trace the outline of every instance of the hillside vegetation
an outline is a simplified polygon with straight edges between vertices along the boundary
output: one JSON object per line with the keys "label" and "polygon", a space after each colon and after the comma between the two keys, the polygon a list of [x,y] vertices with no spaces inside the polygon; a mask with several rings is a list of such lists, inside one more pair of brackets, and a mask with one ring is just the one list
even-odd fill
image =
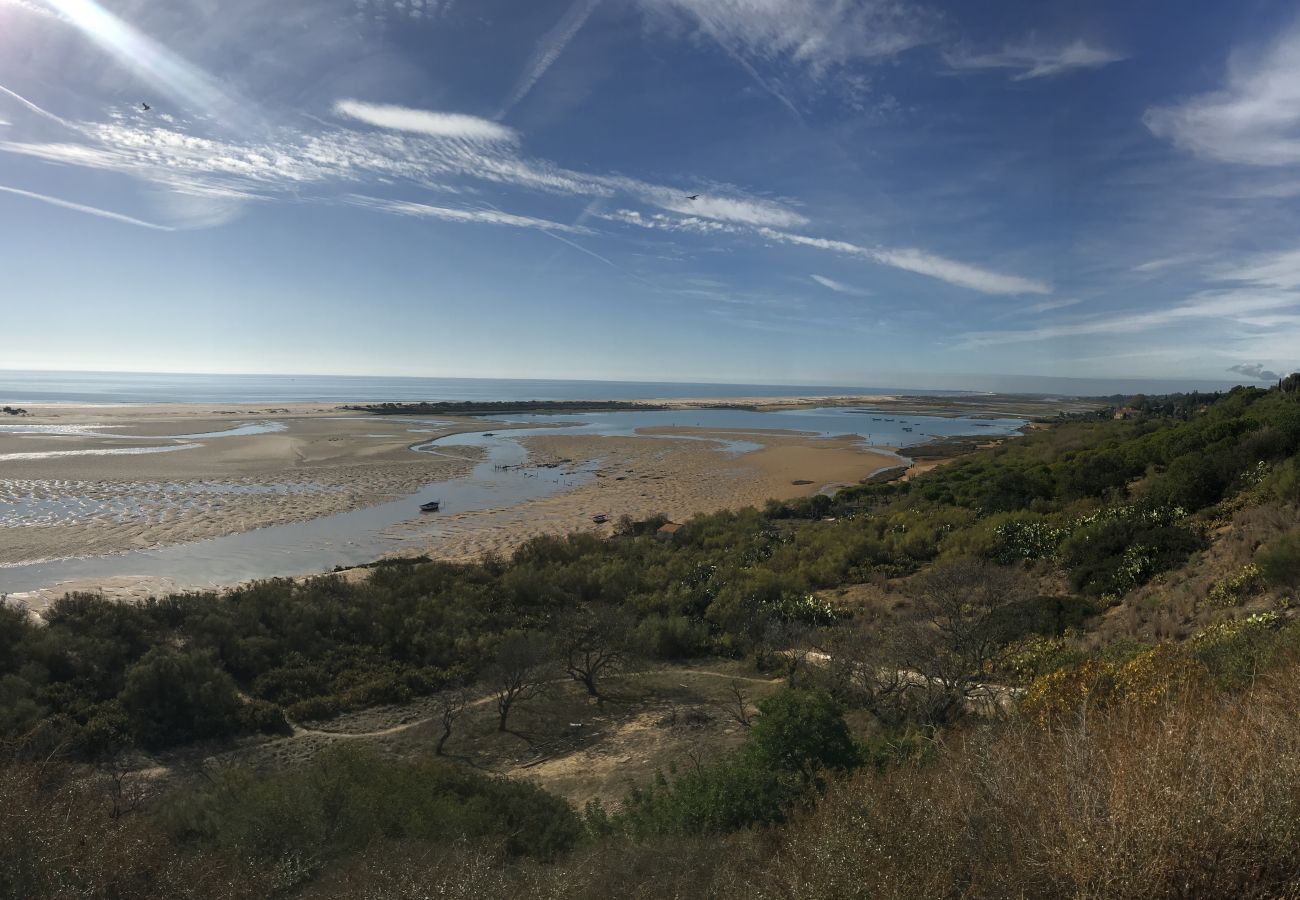
{"label": "hillside vegetation", "polygon": [[[1292,624],[1300,561],[1300,375],[1270,389],[1128,400],[1138,417],[1068,416],[990,449],[967,454],[914,479],[691,519],[668,541],[654,535],[655,522],[622,522],[615,537],[538,538],[507,558],[464,564],[406,561],[374,565],[367,579],[274,580],[219,594],[176,595],[129,607],[78,594],[57,602],[39,624],[14,606],[0,608],[0,897],[391,897],[458,896],[831,897],[1290,896],[1300,893],[1300,731],[1295,720],[1300,624]],[[467,707],[491,709],[489,728],[500,740],[529,741],[518,716],[564,690],[598,708],[641,703],[619,679],[707,658],[738,661],[787,685],[755,705],[737,689],[733,715],[744,736],[733,749],[689,759],[663,758],[660,772],[626,795],[601,797],[578,809],[536,786],[478,770],[443,752],[467,726]],[[423,754],[393,756],[356,741],[272,772],[250,765],[183,765],[181,761],[304,731],[303,723],[424,697],[439,728]]]}

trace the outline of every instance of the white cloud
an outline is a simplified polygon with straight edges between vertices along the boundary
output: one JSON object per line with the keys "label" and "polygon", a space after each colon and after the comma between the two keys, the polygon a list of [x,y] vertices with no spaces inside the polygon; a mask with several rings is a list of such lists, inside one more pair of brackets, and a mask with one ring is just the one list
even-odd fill
{"label": "white cloud", "polygon": [[1193,97],[1179,104],[1149,108],[1142,119],[1153,134],[1171,140],[1174,144],[1197,155],[1221,161],[1260,166],[1292,165],[1300,162],[1300,25],[1293,26],[1264,51],[1234,52],[1230,58],[1224,88]]}
{"label": "white cloud", "polygon": [[659,214],[646,215],[634,210],[620,209],[612,213],[603,213],[600,218],[654,230],[708,234],[724,233],[741,235],[753,234],[771,241],[815,248],[866,259],[884,265],[909,271],[988,294],[1049,294],[1053,288],[1044,282],[976,267],[914,248],[869,248],[838,240],[806,236],[765,227],[747,227],[688,217],[681,218]]}
{"label": "white cloud", "polygon": [[844,294],[860,296],[869,296],[871,292],[818,274],[811,274],[809,277],[815,282],[833,291]]}
{"label": "white cloud", "polygon": [[1024,311],[1030,313],[1039,314],[1050,311],[1070,307],[1079,304],[1082,300],[1075,298],[1073,299],[1063,299],[1041,302],[1027,307]]}
{"label": "white cloud", "polygon": [[1096,317],[1073,322],[1014,331],[968,333],[963,336],[968,347],[1027,342],[1089,335],[1138,333],[1162,326],[1198,320],[1217,319],[1241,321],[1253,313],[1300,306],[1300,293],[1244,291],[1211,291],[1198,294],[1188,302],[1177,306],[1145,312]]}
{"label": "white cloud", "polygon": [[1261,286],[1288,289],[1300,288],[1300,248],[1292,250],[1253,256],[1245,262],[1236,266],[1220,270],[1216,276],[1223,280],[1241,281]]}
{"label": "white cloud", "polygon": [[1041,43],[1032,38],[1024,44],[1006,46],[996,53],[977,54],[964,50],[946,52],[944,58],[948,65],[955,70],[970,71],[1001,69],[1019,70],[1012,80],[1023,80],[1052,76],[1075,70],[1099,68],[1123,60],[1124,56],[1113,51],[1091,45],[1080,39],[1067,44],[1055,45]]}
{"label": "white cloud", "polygon": [[438,112],[392,105],[367,103],[350,99],[341,99],[334,104],[334,113],[382,128],[419,133],[442,138],[458,138],[470,141],[516,141],[519,135],[512,129],[495,122],[467,114]]}
{"label": "white cloud", "polygon": [[98,217],[125,223],[154,230],[167,231],[175,231],[172,227],[149,222],[99,208],[73,202],[42,194],[5,186],[0,186],[0,191]]}
{"label": "white cloud", "polygon": [[47,18],[67,22],[67,17],[51,8],[29,0],[0,0],[0,5],[8,5],[43,18]]}
{"label": "white cloud", "polygon": [[628,185],[634,192],[640,192],[645,200],[665,209],[687,216],[699,216],[711,219],[755,226],[795,227],[809,223],[807,217],[780,204],[757,199],[701,194],[692,202],[684,192],[641,184],[635,187]]}
{"label": "white cloud", "polygon": [[1133,271],[1145,274],[1162,270],[1173,266],[1177,266],[1192,262],[1200,257],[1189,255],[1179,255],[1168,257],[1153,259],[1133,267]]}
{"label": "white cloud", "polygon": [[918,7],[889,0],[704,0],[641,0],[642,7],[652,14],[683,17],[729,52],[768,61],[789,61],[803,65],[816,77],[835,65],[856,61],[885,58],[930,41],[933,34],[933,17]]}
{"label": "white cloud", "polygon": [[540,39],[538,45],[497,118],[502,118],[530,92],[537,82],[558,58],[602,0],[575,0],[556,25]]}
{"label": "white cloud", "polygon": [[349,195],[346,199],[354,205],[401,215],[436,219],[452,222],[470,222],[573,233],[590,233],[586,230],[545,219],[508,213],[493,209],[470,209],[445,207],[413,202],[387,200],[359,195]]}
{"label": "white cloud", "polygon": [[867,258],[881,264],[932,277],[955,285],[990,294],[1050,294],[1051,286],[1041,281],[1000,273],[963,263],[915,248],[867,248],[843,241],[810,237],[761,227],[757,233],[771,240],[811,247]]}
{"label": "white cloud", "polygon": [[70,122],[48,111],[19,94],[0,84],[0,93],[10,97],[29,110],[42,117],[68,128],[76,128]]}
{"label": "white cloud", "polygon": [[65,124],[80,139],[58,142],[0,141],[0,151],[71,165],[130,174],[181,192],[252,196],[297,195],[303,186],[405,181],[419,187],[459,193],[467,180],[604,200],[620,194],[708,221],[789,227],[807,223],[808,218],[783,203],[751,196],[731,186],[718,185],[692,202],[684,189],[659,185],[624,176],[575,171],[519,154],[519,134],[506,127],[477,117],[342,100],[335,106],[338,114],[381,127],[381,132],[329,126],[312,134],[284,127],[267,132],[262,140],[209,137],[187,125],[117,119],[109,122],[67,122],[15,95],[34,112]]}
{"label": "white cloud", "polygon": [[919,249],[870,250],[872,256],[880,263],[936,278],[952,284],[991,294],[1050,294],[1052,289],[1044,282],[1019,276],[1002,274],[942,257]]}

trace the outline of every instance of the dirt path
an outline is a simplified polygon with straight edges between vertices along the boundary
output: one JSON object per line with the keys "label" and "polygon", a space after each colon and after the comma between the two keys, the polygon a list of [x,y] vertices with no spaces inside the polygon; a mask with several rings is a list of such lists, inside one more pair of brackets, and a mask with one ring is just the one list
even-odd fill
{"label": "dirt path", "polygon": [[[347,739],[378,738],[400,733],[433,722],[438,716],[429,716],[382,729],[364,732],[349,732],[322,730],[308,728],[286,718],[292,730],[291,738],[308,736]],[[661,668],[610,676],[608,680],[649,675],[658,675],[678,672],[684,675],[720,678],[750,683],[773,684],[783,680],[779,678],[768,679],[737,675],[709,670],[684,670],[673,668]],[[496,701],[495,694],[490,693],[466,704],[466,709],[484,706]],[[572,679],[566,678],[551,679],[547,684],[564,684]]]}

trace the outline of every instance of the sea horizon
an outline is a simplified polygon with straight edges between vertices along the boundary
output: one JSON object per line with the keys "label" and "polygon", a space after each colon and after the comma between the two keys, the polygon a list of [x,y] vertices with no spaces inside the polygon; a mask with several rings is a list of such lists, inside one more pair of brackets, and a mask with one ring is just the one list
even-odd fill
{"label": "sea horizon", "polygon": [[[1229,383],[1146,379],[1075,379],[1027,376],[976,376],[985,380],[964,388],[904,386],[752,383],[738,382],[383,376],[9,370],[0,369],[0,403],[11,405],[130,405],[180,403],[264,403],[464,401],[629,401],[668,398],[701,399],[753,396],[777,398],[835,395],[972,395],[1002,393],[1041,396],[1092,396],[1159,391],[1224,390]],[[952,376],[955,380],[970,380],[965,376]]]}

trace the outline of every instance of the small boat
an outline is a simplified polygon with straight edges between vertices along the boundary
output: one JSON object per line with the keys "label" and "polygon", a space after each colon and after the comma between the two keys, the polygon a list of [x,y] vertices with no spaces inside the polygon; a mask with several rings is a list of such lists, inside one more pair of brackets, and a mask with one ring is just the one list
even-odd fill
{"label": "small boat", "polygon": [[609,521],[609,514],[597,514],[592,516],[593,523],[598,524],[603,524]]}
{"label": "small boat", "polygon": [[437,512],[440,508],[440,500],[433,500],[423,503],[421,503],[419,508],[421,512]]}
{"label": "small boat", "polygon": [[908,432],[912,432],[913,428],[912,427],[904,426],[901,431]]}
{"label": "small boat", "polygon": [[482,436],[489,437],[495,436],[495,432],[485,432]]}

